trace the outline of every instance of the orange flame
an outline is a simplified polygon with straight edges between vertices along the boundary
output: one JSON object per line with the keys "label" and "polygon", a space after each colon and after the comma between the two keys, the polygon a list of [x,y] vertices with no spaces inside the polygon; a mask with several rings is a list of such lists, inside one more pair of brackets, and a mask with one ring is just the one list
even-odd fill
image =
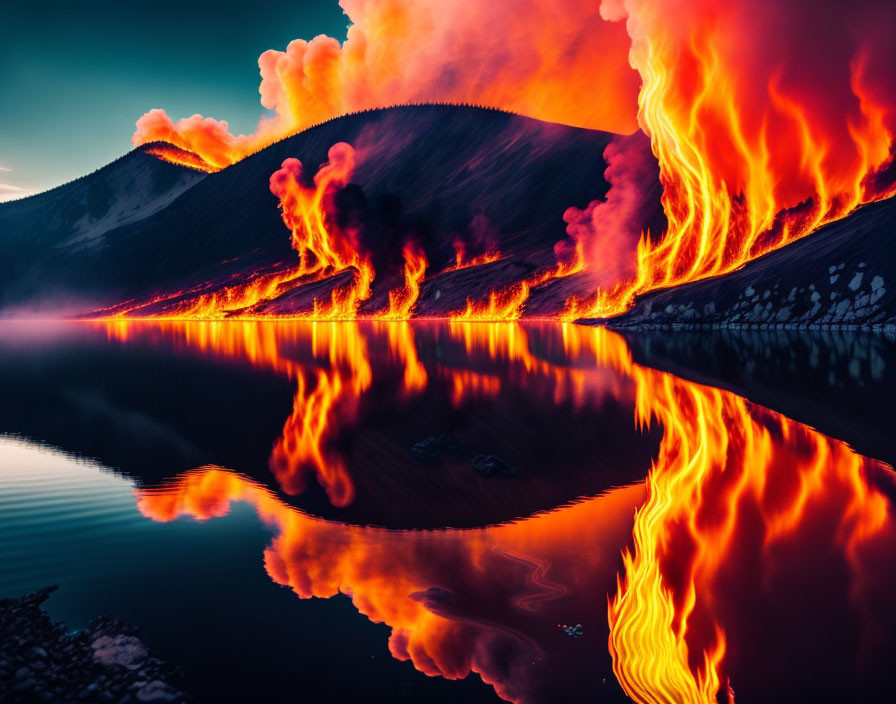
{"label": "orange flame", "polygon": [[[329,301],[314,300],[313,310],[299,317],[315,319],[354,319],[361,303],[369,298],[375,273],[369,259],[361,253],[356,232],[349,228],[337,228],[328,216],[333,210],[332,200],[334,192],[348,182],[355,168],[354,149],[347,143],[337,143],[330,148],[327,163],[320,167],[310,188],[302,183],[303,167],[298,159],[287,159],[270,180],[271,191],[279,197],[283,220],[291,233],[291,244],[299,257],[299,265],[273,272],[255,271],[245,282],[194,295],[196,291],[210,286],[159,296],[147,301],[129,303],[109,310],[109,317],[147,317],[173,319],[218,319],[236,316],[243,318],[270,317],[253,311],[253,307],[274,299],[299,285],[319,280],[354,268],[353,283],[335,288]],[[158,311],[149,308],[170,300],[174,302]]]}
{"label": "orange flame", "polygon": [[572,248],[572,257],[557,256],[557,264],[547,270],[539,272],[528,278],[491,291],[486,301],[472,301],[468,296],[466,308],[462,311],[450,315],[450,320],[485,321],[511,321],[520,319],[523,315],[525,305],[533,289],[555,279],[563,278],[583,271],[585,267],[583,248],[580,242],[575,242]]}
{"label": "orange flame", "polygon": [[404,263],[404,287],[389,292],[389,310],[377,314],[373,317],[384,320],[408,320],[411,316],[420,293],[420,285],[424,277],[428,264],[426,257],[421,248],[413,242],[407,242],[403,249]]}
{"label": "orange flame", "polygon": [[[885,47],[853,45],[843,25],[892,21],[871,2],[853,13],[783,3],[767,22],[761,12],[747,21],[738,2],[721,5],[699,2],[669,13],[663,3],[650,0],[604,0],[601,11],[610,19],[625,19],[633,42],[629,58],[642,77],[638,117],[659,161],[668,229],[657,243],[643,237],[637,249],[637,277],[595,295],[588,303],[571,300],[566,308],[572,313],[606,317],[626,311],[636,294],[724,274],[852,212],[858,205],[894,194],[892,184],[881,189],[871,177],[893,159],[893,109],[881,87],[872,88],[865,72],[869,55],[879,63],[887,56]],[[804,43],[791,40],[801,32],[807,11],[828,13],[819,37]],[[832,56],[842,61],[828,72]],[[806,71],[807,58],[816,65]]]}
{"label": "orange flame", "polygon": [[461,238],[456,238],[453,243],[455,251],[455,263],[442,271],[445,272],[450,272],[472,267],[479,266],[497,261],[501,258],[500,252],[495,248],[493,243],[489,242],[488,250],[482,254],[474,256],[468,256],[467,245]]}
{"label": "orange flame", "polygon": [[208,163],[200,156],[190,151],[178,147],[172,144],[160,143],[144,148],[145,153],[155,156],[165,161],[208,173],[219,170]]}

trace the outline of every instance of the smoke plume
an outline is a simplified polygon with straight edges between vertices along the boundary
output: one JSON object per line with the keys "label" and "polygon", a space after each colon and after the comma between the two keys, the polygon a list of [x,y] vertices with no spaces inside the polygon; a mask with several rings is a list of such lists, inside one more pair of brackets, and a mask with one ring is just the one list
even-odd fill
{"label": "smoke plume", "polygon": [[339,0],[351,22],[345,43],[326,36],[292,41],[285,51],[268,50],[259,57],[261,104],[275,115],[261,118],[256,131],[249,135],[231,135],[227,122],[197,115],[174,121],[162,110],[151,110],[139,119],[133,141],[135,145],[161,140],[200,154],[213,168],[221,168],[270,143],[303,128],[348,112],[411,102],[474,103],[508,110],[549,121],[625,133],[635,131],[638,76],[627,64],[629,40],[622,25],[602,20],[595,0],[512,0],[498,3],[479,0]]}

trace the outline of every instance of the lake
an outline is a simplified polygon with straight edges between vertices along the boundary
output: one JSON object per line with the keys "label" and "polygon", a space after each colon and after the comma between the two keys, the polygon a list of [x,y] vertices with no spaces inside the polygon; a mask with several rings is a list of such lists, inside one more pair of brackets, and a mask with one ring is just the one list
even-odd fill
{"label": "lake", "polygon": [[139,625],[148,645],[183,671],[185,687],[199,701],[627,701],[626,691],[647,701],[733,699],[742,702],[862,700],[885,691],[896,635],[896,588],[892,411],[896,346],[886,338],[854,333],[763,332],[618,334],[602,328],[553,323],[147,321],[0,322],[0,598],[59,584],[46,609],[76,630],[102,613]]}

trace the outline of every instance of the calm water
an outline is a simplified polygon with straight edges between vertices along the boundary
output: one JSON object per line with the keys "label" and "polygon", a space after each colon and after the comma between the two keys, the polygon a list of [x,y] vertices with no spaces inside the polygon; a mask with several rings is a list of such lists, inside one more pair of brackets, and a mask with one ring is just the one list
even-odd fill
{"label": "calm water", "polygon": [[[48,609],[75,629],[104,612],[137,624],[152,647],[180,667],[198,701],[626,701],[624,690],[645,702],[665,691],[672,701],[698,700],[698,689],[746,702],[883,698],[896,638],[893,496],[892,391],[896,356],[888,340],[855,336],[762,339],[749,336],[622,338],[605,330],[553,324],[343,323],[9,323],[0,326],[0,597],[59,583]],[[476,471],[483,454],[501,458],[493,477]],[[423,460],[410,449],[425,438],[441,438]]]}

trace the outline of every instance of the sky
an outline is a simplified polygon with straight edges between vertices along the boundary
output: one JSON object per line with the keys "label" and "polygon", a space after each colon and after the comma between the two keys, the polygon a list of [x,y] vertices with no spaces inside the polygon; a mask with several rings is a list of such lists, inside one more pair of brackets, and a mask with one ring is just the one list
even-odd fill
{"label": "sky", "polygon": [[46,0],[42,2],[0,2],[0,200],[45,190],[93,171],[129,151],[135,121],[150,108],[164,108],[174,119],[198,113],[225,118],[236,132],[252,132],[263,110],[258,99],[258,56],[267,49],[284,49],[291,40],[325,34],[344,40],[348,21],[336,0],[269,0],[253,3],[204,0],[164,0],[125,2],[118,0]]}

